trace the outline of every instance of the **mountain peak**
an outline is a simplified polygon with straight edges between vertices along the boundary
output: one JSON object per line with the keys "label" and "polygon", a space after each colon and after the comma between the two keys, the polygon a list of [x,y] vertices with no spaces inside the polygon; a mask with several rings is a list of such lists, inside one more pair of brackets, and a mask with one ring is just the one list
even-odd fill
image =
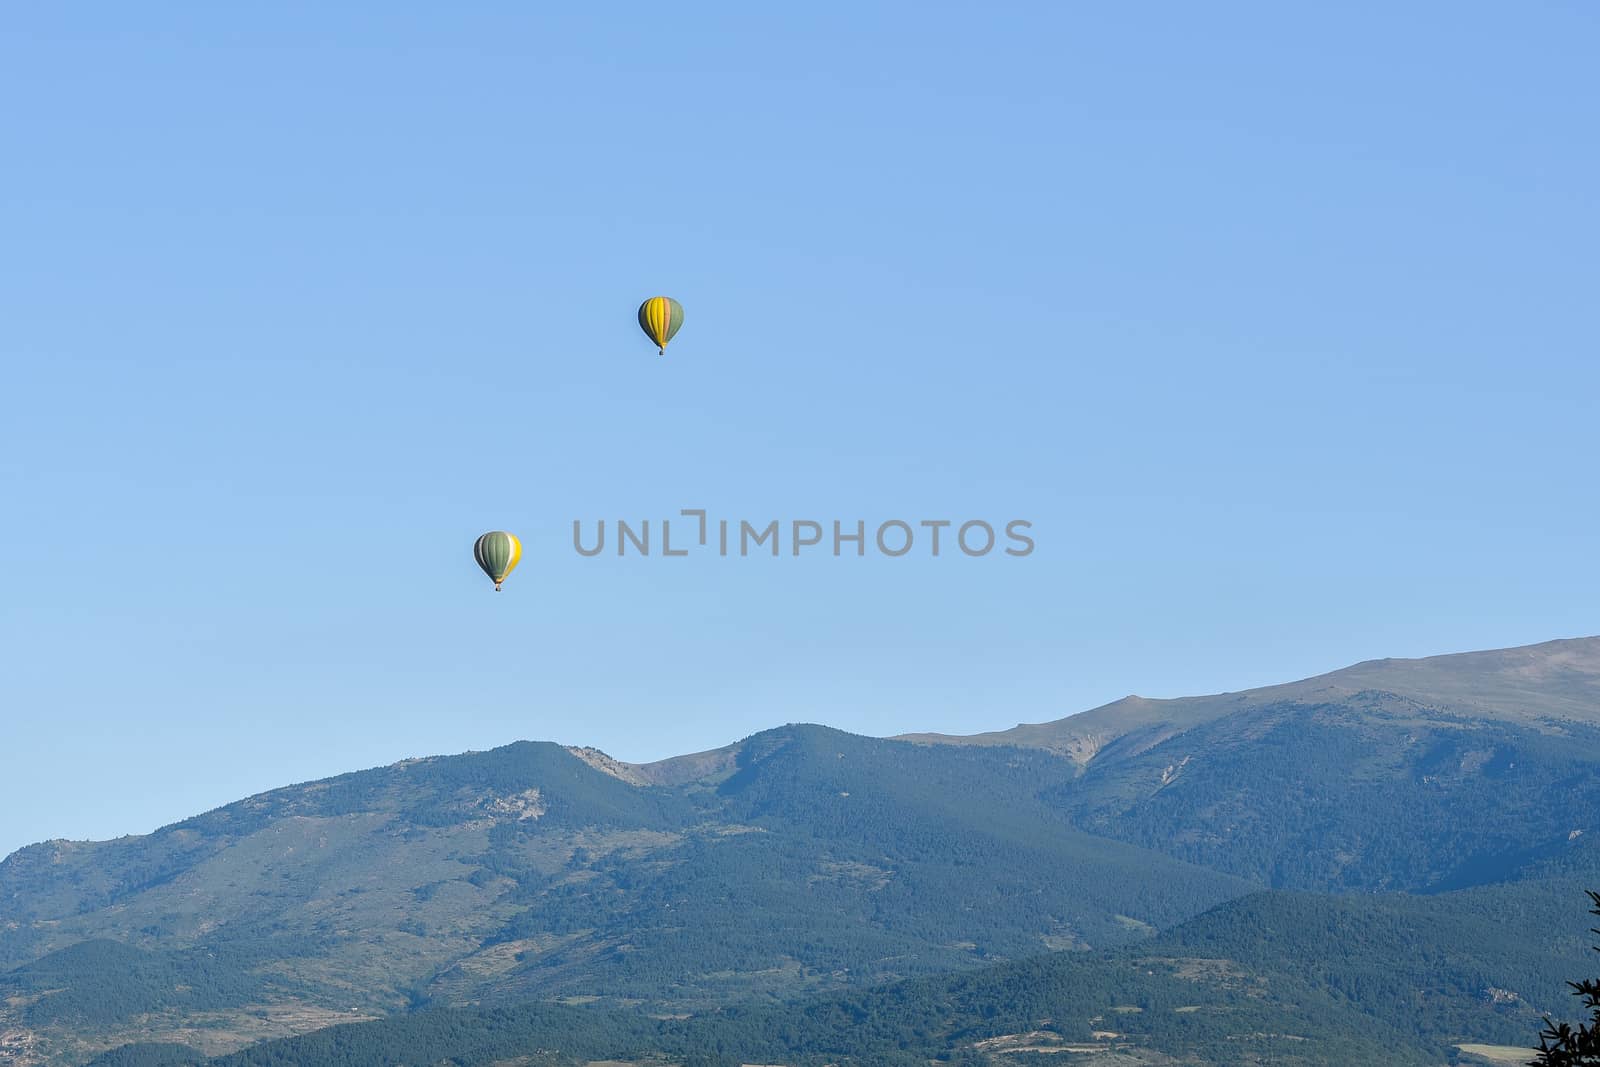
{"label": "mountain peak", "polygon": [[1054,721],[965,736],[928,733],[903,735],[898,739],[925,743],[1016,746],[1048,749],[1084,766],[1115,740],[1141,734],[1151,745],[1204,722],[1273,704],[1324,704],[1368,692],[1374,709],[1387,703],[1410,709],[1419,707],[1466,718],[1513,722],[1570,721],[1600,724],[1600,635],[1554,640],[1526,646],[1421,657],[1373,659],[1302,680],[1241,691],[1168,699],[1134,695]]}

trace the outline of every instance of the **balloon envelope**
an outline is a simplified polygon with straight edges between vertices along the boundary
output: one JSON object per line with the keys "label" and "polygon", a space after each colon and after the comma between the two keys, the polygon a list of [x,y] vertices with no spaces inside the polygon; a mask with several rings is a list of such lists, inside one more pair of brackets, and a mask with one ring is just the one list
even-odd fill
{"label": "balloon envelope", "polygon": [[684,318],[682,306],[674,299],[663,296],[657,296],[646,300],[640,307],[638,313],[639,324],[645,333],[658,347],[660,353],[664,355],[664,349],[681,327]]}
{"label": "balloon envelope", "polygon": [[503,582],[518,565],[522,551],[520,541],[513,534],[503,531],[491,531],[480,536],[474,546],[474,556],[477,563],[495,584],[495,590],[499,591]]}

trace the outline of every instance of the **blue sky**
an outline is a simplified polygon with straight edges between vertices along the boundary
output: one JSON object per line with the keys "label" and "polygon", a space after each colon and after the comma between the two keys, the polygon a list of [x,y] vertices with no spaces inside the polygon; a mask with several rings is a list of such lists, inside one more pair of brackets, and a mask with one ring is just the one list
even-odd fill
{"label": "blue sky", "polygon": [[[1240,689],[1356,662],[1600,632],[1596,488],[1597,13],[1576,4],[1127,5],[737,4],[548,11],[524,4],[15,9],[0,36],[0,559],[0,853],[35,839],[138,833],[256,790],[403,758],[535,738],[596,745],[632,761],[711,747],[786,721],[819,721],[857,732],[976,731],[1056,718],[1132,692],[1157,696]],[[1039,547],[1029,558],[580,559],[570,548],[571,520],[660,519],[690,506],[735,519],[1029,519]],[[525,562],[498,597],[471,564],[472,539],[491,527],[523,535]],[[657,292],[682,300],[688,323],[663,360],[636,331],[635,306]]]}

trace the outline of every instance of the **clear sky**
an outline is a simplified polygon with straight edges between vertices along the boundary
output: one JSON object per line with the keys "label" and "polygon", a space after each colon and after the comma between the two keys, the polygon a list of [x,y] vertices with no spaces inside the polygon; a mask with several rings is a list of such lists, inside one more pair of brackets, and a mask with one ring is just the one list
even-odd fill
{"label": "clear sky", "polygon": [[[1600,632],[1596,473],[1600,12],[1572,3],[573,5],[21,5],[0,33],[0,854],[32,840],[137,833],[264,788],[410,757],[547,738],[641,761],[719,745],[791,720],[869,733],[984,730],[1060,717],[1129,693],[1162,696],[1248,688],[1376,657],[1421,655]],[[1029,519],[1038,548],[1030,557],[579,558],[571,521],[654,520],[697,506],[736,520]],[[472,539],[495,527],[524,536],[523,565],[498,596],[471,561]],[[663,359],[636,330],[636,305],[657,292],[680,299],[688,323]]]}

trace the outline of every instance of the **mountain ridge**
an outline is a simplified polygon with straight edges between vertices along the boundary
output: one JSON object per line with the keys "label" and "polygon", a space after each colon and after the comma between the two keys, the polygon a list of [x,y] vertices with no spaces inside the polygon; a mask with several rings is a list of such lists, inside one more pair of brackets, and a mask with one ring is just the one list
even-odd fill
{"label": "mountain ridge", "polygon": [[[1555,860],[1590,853],[1600,810],[1600,637],[1417,660],[1376,660],[1279,687],[1167,701],[1130,698],[1053,723],[970,738],[866,738],[812,723],[774,727],[718,749],[632,765],[590,748],[524,740],[483,752],[417,758],[259,793],[145,834],[102,842],[42,841],[0,860],[0,1046],[30,1049],[13,1063],[72,1067],[127,1042],[194,1044],[213,1056],[350,1019],[527,1003],[596,1002],[607,1011],[689,1016],[973,971],[1051,951],[1104,953],[1160,936],[1226,903],[1266,890],[1328,895],[1334,901],[1381,893],[1419,899],[1506,885],[1511,916]],[[1508,1031],[1461,987],[1451,1009],[1480,1040]],[[1477,966],[1483,987],[1512,989],[1532,964],[1512,953]],[[108,971],[128,976],[114,997],[101,994]]]}
{"label": "mountain ridge", "polygon": [[[1505,649],[1481,650],[1414,658],[1384,658],[1364,661],[1304,679],[1245,690],[1189,697],[1155,698],[1130,695],[1100,706],[1043,723],[1021,723],[1009,729],[961,735],[922,732],[896,735],[896,739],[920,743],[1033,747],[1054,751],[1084,767],[1113,741],[1145,730],[1162,741],[1195,725],[1271,703],[1324,703],[1369,692],[1415,702],[1431,709],[1513,722],[1572,721],[1600,725],[1600,635],[1559,639]],[[1548,683],[1564,669],[1567,684],[1555,692]],[[1528,713],[1526,700],[1542,703],[1542,713]],[[1470,685],[1462,684],[1460,674],[1470,674]],[[1529,682],[1546,682],[1542,688],[1529,688]]]}
{"label": "mountain ridge", "polygon": [[[1429,694],[1423,704],[1438,710],[1492,715],[1510,721],[1571,721],[1600,724],[1600,635],[1552,640],[1521,646],[1410,658],[1382,658],[1363,661],[1307,678],[1244,690],[1177,698],[1151,698],[1134,694],[1057,719],[970,734],[915,732],[888,736],[882,740],[935,744],[1037,748],[1063,755],[1081,767],[1111,742],[1156,727],[1162,739],[1208,720],[1273,702],[1316,703],[1311,697],[1351,697],[1367,691],[1415,700],[1419,691]],[[336,781],[354,774],[373,774],[441,760],[472,757],[521,745],[545,745],[562,749],[602,773],[636,787],[687,785],[730,773],[743,746],[766,730],[722,747],[645,762],[622,761],[594,747],[522,739],[491,749],[410,757],[364,770],[277,787],[156,829],[153,833],[283,791]],[[1440,699],[1440,668],[1462,664],[1501,665],[1500,675],[1545,681],[1559,666],[1571,670],[1574,693],[1554,695],[1547,689],[1525,690],[1506,683],[1483,690],[1483,671],[1474,672],[1477,687],[1469,698],[1456,683],[1441,688],[1458,693],[1454,699]],[[134,834],[105,839],[49,838],[23,846],[0,859],[1,865],[18,854],[45,846],[75,846],[141,839],[150,834]],[[1535,697],[1549,705],[1543,715],[1526,715],[1515,697]],[[771,729],[810,727],[834,729],[818,723],[791,722]],[[1433,682],[1433,688],[1424,691],[1415,679],[1420,676]]]}

